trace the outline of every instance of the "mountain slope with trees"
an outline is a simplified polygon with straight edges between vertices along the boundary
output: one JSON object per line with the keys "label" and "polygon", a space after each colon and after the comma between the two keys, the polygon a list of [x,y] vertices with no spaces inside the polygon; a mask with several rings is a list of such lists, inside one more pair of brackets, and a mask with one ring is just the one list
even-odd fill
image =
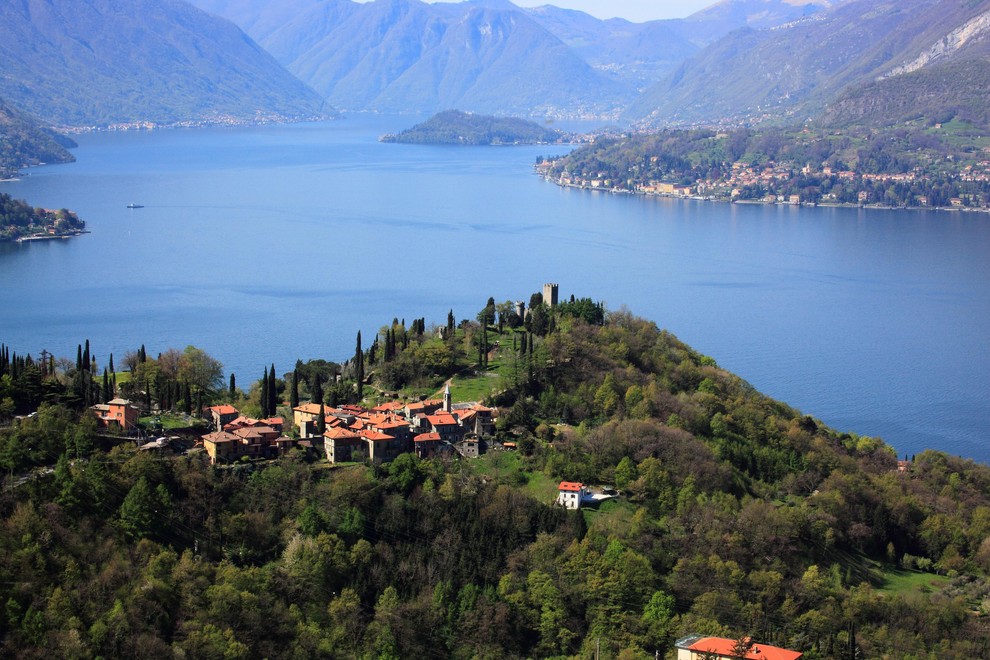
{"label": "mountain slope with trees", "polygon": [[44,128],[34,120],[12,108],[0,98],[0,179],[13,176],[22,168],[43,163],[62,163],[75,161],[74,156],[66,149],[76,146],[72,140]]}
{"label": "mountain slope with trees", "polygon": [[[648,91],[633,104],[626,115],[654,124],[711,122],[716,120],[781,121],[802,120],[817,114],[846,89],[883,77],[894,79],[909,72],[904,67],[916,63],[917,68],[976,59],[986,54],[990,20],[990,1],[924,0],[879,5],[871,0],[851,0],[799,21],[770,29],[737,31],[714,43]],[[946,80],[940,87],[960,88],[979,79],[970,76]],[[990,92],[985,86],[968,90],[969,96],[986,100]],[[956,72],[955,68],[941,68],[942,76]]]}
{"label": "mountain slope with trees", "polygon": [[317,94],[290,75],[269,55],[229,22],[210,16],[180,0],[59,0],[15,0],[0,4],[0,95],[14,106],[54,125],[83,126],[133,122],[161,123],[255,121],[308,118],[334,113]]}

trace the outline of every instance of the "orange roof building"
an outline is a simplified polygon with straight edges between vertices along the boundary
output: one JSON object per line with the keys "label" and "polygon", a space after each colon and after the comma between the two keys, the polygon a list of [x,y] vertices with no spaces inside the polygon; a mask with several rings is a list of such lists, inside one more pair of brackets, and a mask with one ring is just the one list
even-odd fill
{"label": "orange roof building", "polygon": [[736,659],[741,657],[747,660],[798,660],[804,656],[799,652],[754,642],[750,637],[739,640],[715,637],[707,637],[699,635],[692,635],[678,640],[675,645],[677,649],[677,660],[702,660],[703,658]]}

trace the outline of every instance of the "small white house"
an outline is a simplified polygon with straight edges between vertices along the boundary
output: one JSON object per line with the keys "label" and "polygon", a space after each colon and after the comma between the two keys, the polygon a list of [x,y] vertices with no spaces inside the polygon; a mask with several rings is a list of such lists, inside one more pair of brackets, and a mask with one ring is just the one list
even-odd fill
{"label": "small white house", "polygon": [[556,503],[568,509],[579,509],[586,492],[585,486],[580,483],[562,481],[558,488],[558,497]]}

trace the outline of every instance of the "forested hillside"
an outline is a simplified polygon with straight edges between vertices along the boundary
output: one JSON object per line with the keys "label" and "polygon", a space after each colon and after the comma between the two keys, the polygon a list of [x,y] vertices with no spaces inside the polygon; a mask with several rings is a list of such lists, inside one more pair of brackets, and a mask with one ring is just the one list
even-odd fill
{"label": "forested hillside", "polygon": [[[501,408],[494,445],[511,440],[517,450],[494,450],[479,459],[418,459],[407,453],[388,465],[328,468],[302,453],[273,462],[245,460],[229,467],[211,467],[202,455],[96,449],[95,421],[79,417],[64,393],[96,373],[81,346],[77,362],[33,362],[0,350],[0,401],[28,386],[43,404],[36,415],[0,432],[0,466],[13,473],[0,493],[0,587],[3,654],[10,656],[357,657],[673,657],[672,640],[691,632],[757,640],[803,651],[806,658],[897,657],[984,657],[990,650],[990,468],[933,451],[900,462],[879,439],[840,432],[763,395],[651,322],[579,299],[550,308],[534,295],[526,322],[492,299],[474,318],[456,323],[452,313],[441,333],[393,320],[348,364],[299,363],[287,391],[324,370],[354,397],[353,377],[367,366],[370,377],[360,379],[370,404],[393,388],[434,388],[455,373],[470,381],[501,376],[493,402]],[[617,487],[622,496],[578,513],[550,506],[560,480]],[[25,457],[55,469],[22,475]],[[259,389],[252,387],[241,408],[258,405]],[[208,389],[208,400],[223,400],[235,393]],[[336,385],[318,398],[328,403],[342,392]]]}
{"label": "forested hillside", "polygon": [[19,170],[27,166],[43,163],[58,163],[71,162],[75,159],[66,149],[76,145],[72,140],[42,128],[38,123],[12,108],[0,98],[0,179],[15,175]]}
{"label": "forested hillside", "polygon": [[50,124],[70,126],[100,126],[117,123],[226,123],[298,119],[335,114],[314,92],[285,71],[274,59],[229,22],[207,14],[180,0],[108,0],[94,3],[81,0],[16,0],[0,4],[0,93],[8,102]]}

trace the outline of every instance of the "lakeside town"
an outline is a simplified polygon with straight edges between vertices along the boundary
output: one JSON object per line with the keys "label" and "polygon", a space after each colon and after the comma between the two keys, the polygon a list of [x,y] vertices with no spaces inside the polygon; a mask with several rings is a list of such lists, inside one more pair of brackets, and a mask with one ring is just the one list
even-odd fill
{"label": "lakeside town", "polygon": [[853,206],[887,208],[920,208],[987,211],[990,207],[990,148],[982,137],[965,138],[960,147],[939,123],[927,131],[906,131],[863,138],[838,132],[824,136],[806,129],[784,136],[753,132],[677,131],[655,134],[633,134],[606,138],[561,157],[538,159],[535,167],[538,174],[557,185],[602,191],[705,200],[769,204]]}

